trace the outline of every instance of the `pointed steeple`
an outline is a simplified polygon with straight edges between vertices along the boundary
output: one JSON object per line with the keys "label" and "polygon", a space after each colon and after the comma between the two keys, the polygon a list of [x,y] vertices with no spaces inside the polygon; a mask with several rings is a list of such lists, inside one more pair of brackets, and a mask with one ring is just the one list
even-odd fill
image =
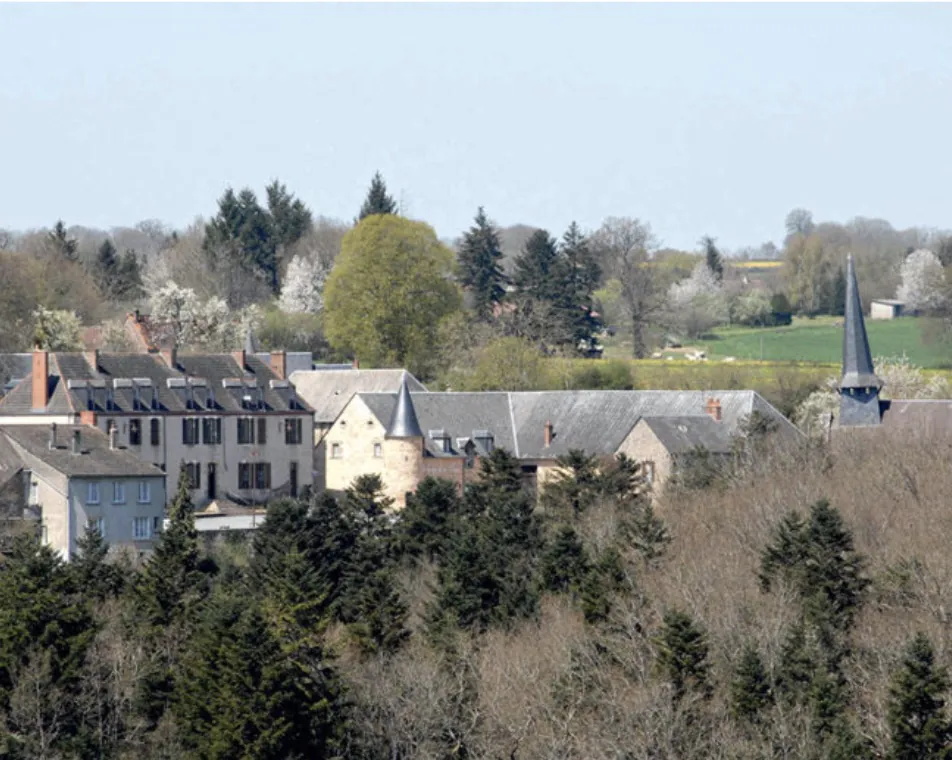
{"label": "pointed steeple", "polygon": [[407,373],[403,372],[396,404],[387,429],[386,437],[392,439],[424,438],[420,427],[410,393],[407,381]]}
{"label": "pointed steeple", "polygon": [[250,325],[247,330],[245,338],[244,351],[249,358],[259,352],[259,347],[258,342]]}
{"label": "pointed steeple", "polygon": [[875,374],[864,321],[862,306],[855,274],[852,253],[847,259],[846,295],[843,346],[843,373],[840,384],[840,389],[880,389],[883,383]]}

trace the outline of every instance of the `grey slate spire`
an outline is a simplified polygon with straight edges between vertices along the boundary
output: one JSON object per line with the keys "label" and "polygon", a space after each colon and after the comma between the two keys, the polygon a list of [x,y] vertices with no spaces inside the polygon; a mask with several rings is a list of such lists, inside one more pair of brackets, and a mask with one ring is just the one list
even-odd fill
{"label": "grey slate spire", "polygon": [[244,351],[247,356],[252,356],[259,352],[258,342],[251,327],[249,325],[245,338]]}
{"label": "grey slate spire", "polygon": [[402,376],[401,383],[397,398],[397,402],[390,420],[387,430],[386,437],[392,439],[423,438],[423,434],[418,421],[407,382],[407,375],[405,371]]}
{"label": "grey slate spire", "polygon": [[875,374],[867,336],[852,255],[847,260],[846,295],[843,347],[843,372],[840,383],[840,426],[877,425],[882,421],[878,395],[883,383]]}

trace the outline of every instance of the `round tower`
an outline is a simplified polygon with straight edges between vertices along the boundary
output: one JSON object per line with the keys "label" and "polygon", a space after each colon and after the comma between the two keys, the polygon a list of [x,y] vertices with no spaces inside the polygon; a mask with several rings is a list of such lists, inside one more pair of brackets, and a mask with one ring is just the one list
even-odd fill
{"label": "round tower", "polygon": [[414,491],[422,478],[424,447],[424,436],[420,427],[408,386],[405,372],[383,444],[384,483],[388,496],[394,499],[396,508],[405,507],[407,493]]}

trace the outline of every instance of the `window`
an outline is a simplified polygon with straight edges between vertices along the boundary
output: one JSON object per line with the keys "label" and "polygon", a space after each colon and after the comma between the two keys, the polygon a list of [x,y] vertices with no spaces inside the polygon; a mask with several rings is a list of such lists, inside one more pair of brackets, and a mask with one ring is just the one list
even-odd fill
{"label": "window", "polygon": [[147,517],[136,517],[133,521],[133,538],[136,540],[145,540],[151,537],[152,520]]}
{"label": "window", "polygon": [[105,537],[105,524],[103,518],[96,519],[88,519],[86,523],[87,529],[93,529],[97,531],[101,537]]}
{"label": "window", "polygon": [[140,446],[142,441],[141,419],[131,419],[129,422],[129,446]]}
{"label": "window", "polygon": [[238,485],[239,489],[250,489],[252,481],[251,469],[252,465],[249,463],[239,463],[238,470]]}
{"label": "window", "polygon": [[221,418],[202,418],[202,431],[203,443],[207,445],[216,445],[221,443]]}
{"label": "window", "polygon": [[154,534],[160,533],[162,529],[162,518],[157,516],[152,518],[152,529]]}
{"label": "window", "polygon": [[28,502],[29,505],[38,505],[38,481],[32,478],[31,473],[30,475]]}
{"label": "window", "polygon": [[147,503],[151,502],[150,485],[148,481],[139,481],[138,486],[138,503]]}
{"label": "window", "polygon": [[112,502],[115,504],[122,504],[126,502],[125,491],[125,484],[122,482],[116,481],[112,483],[113,489],[113,495]]}
{"label": "window", "polygon": [[87,503],[92,504],[98,504],[100,501],[99,484],[94,482],[87,483]]}
{"label": "window", "polygon": [[382,444],[378,442],[373,444],[373,455],[376,459],[382,457]]}
{"label": "window", "polygon": [[298,466],[297,462],[289,462],[289,493],[292,498],[296,498],[298,495]]}
{"label": "window", "polygon": [[342,458],[342,445],[339,443],[331,443],[331,459],[338,459]]}
{"label": "window", "polygon": [[255,420],[252,418],[238,418],[238,444],[255,444],[254,429],[254,424]]}
{"label": "window", "polygon": [[150,430],[151,446],[159,446],[161,442],[160,429],[160,421],[157,417],[150,420]]}
{"label": "window", "polygon": [[268,418],[262,417],[257,419],[257,443],[263,445],[267,443],[267,424]]}
{"label": "window", "polygon": [[201,486],[201,464],[197,462],[187,462],[185,466],[186,475],[192,489],[199,489]]}
{"label": "window", "polygon": [[255,489],[270,489],[271,485],[271,468],[270,463],[254,463],[254,473]]}
{"label": "window", "polygon": [[285,420],[285,441],[287,445],[297,445],[302,443],[303,437],[302,433],[303,427],[301,418],[289,418]]}
{"label": "window", "polygon": [[199,441],[199,418],[182,418],[182,440],[184,445],[196,445]]}
{"label": "window", "polygon": [[646,482],[650,485],[654,484],[655,476],[655,463],[652,461],[644,461],[642,464]]}

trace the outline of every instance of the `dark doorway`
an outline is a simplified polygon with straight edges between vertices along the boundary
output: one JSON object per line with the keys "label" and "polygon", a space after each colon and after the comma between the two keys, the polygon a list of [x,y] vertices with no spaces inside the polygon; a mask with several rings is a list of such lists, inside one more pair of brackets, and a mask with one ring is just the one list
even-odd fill
{"label": "dark doorway", "polygon": [[207,494],[209,499],[215,499],[217,490],[216,465],[215,463],[208,463],[207,470]]}
{"label": "dark doorway", "polygon": [[290,495],[292,498],[296,498],[298,494],[298,466],[297,462],[291,462],[289,471]]}

